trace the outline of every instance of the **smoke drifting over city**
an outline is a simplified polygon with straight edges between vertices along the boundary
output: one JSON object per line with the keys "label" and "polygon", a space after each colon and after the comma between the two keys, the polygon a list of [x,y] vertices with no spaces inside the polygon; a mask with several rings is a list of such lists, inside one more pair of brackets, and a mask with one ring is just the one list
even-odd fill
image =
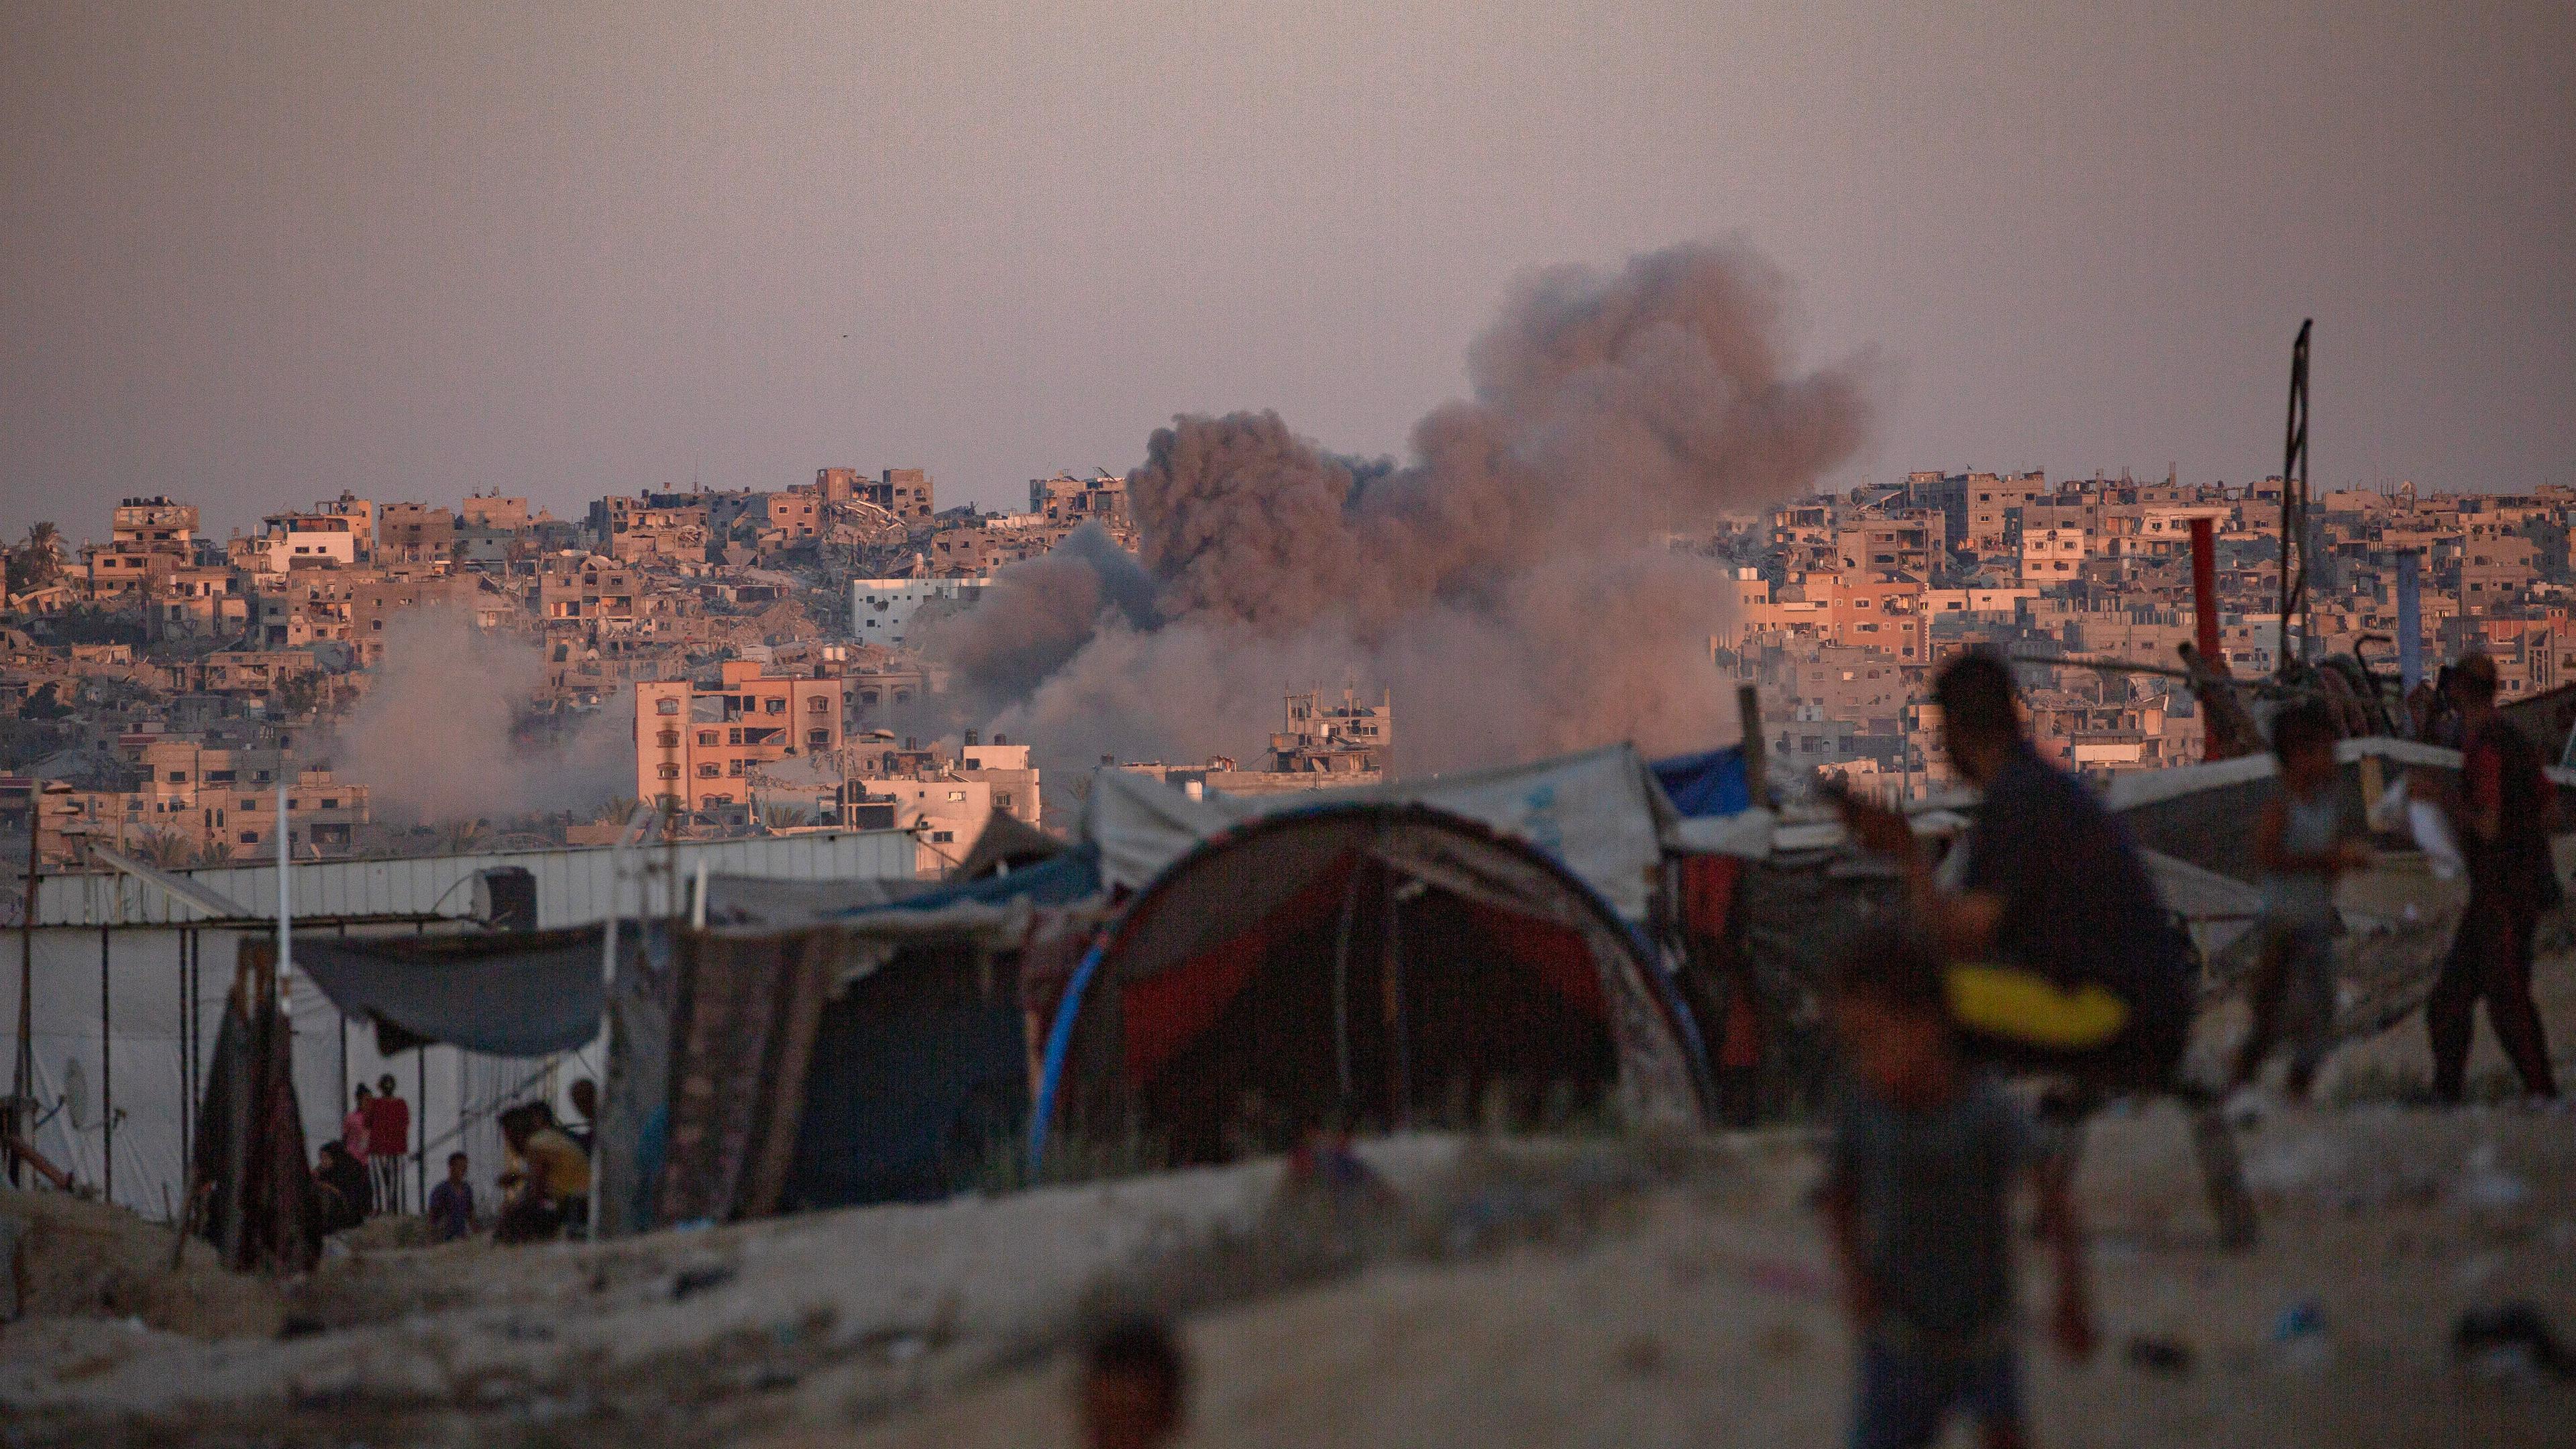
{"label": "smoke drifting over city", "polygon": [[440,823],[480,819],[505,820],[536,812],[569,810],[586,813],[632,790],[626,715],[586,715],[566,731],[532,729],[524,711],[543,686],[544,656],[533,643],[478,629],[470,614],[432,607],[397,614],[386,627],[384,656],[371,672],[369,691],[341,724],[328,751],[339,772],[370,783],[376,813],[391,823]]}
{"label": "smoke drifting over city", "polygon": [[935,629],[929,648],[953,667],[955,700],[969,715],[1076,765],[1105,753],[1174,759],[1253,750],[1275,724],[1285,688],[1348,682],[1397,695],[1406,772],[1495,764],[1630,737],[1652,752],[1712,745],[1735,734],[1731,694],[1706,652],[1730,608],[1723,566],[1656,546],[1655,533],[1793,494],[1853,455],[1869,423],[1867,357],[1800,372],[1789,355],[1790,289],[1783,275],[1748,246],[1691,244],[1639,256],[1614,273],[1568,266],[1527,277],[1467,354],[1472,397],[1437,408],[1414,427],[1411,463],[1352,461],[1299,436],[1274,412],[1179,417],[1155,434],[1129,484],[1142,559],[1089,535],[999,577],[982,606]]}

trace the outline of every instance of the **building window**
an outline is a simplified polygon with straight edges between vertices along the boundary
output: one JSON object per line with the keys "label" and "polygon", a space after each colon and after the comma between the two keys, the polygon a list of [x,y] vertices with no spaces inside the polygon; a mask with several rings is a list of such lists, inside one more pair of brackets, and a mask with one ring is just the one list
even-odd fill
{"label": "building window", "polygon": [[657,713],[661,715],[676,715],[679,711],[679,701],[672,697],[664,697],[657,700],[656,705]]}
{"label": "building window", "polygon": [[658,777],[665,780],[678,778],[681,772],[680,767],[674,764],[665,764],[658,767]]}
{"label": "building window", "polygon": [[774,715],[781,715],[787,712],[787,700],[783,697],[772,696],[765,699],[765,712]]}
{"label": "building window", "polygon": [[680,733],[675,729],[666,728],[660,731],[656,737],[659,746],[666,749],[675,748],[680,744]]}
{"label": "building window", "polygon": [[818,695],[809,698],[808,705],[809,713],[818,714],[828,713],[830,703],[826,697]]}
{"label": "building window", "polygon": [[[709,779],[718,778],[720,774],[719,766],[714,762],[704,762],[699,765],[697,772],[699,777]],[[677,774],[676,767],[667,766],[663,768]]]}
{"label": "building window", "polygon": [[830,739],[830,732],[826,729],[814,729],[809,731],[807,737],[809,746],[818,747],[828,746]]}
{"label": "building window", "polygon": [[931,840],[935,843],[952,843],[954,836],[953,831],[937,831],[932,833]]}

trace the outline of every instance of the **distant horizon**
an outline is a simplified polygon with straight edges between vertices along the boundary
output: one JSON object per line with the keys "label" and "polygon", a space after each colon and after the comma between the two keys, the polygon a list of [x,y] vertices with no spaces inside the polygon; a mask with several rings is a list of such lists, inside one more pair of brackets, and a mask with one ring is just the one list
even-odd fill
{"label": "distant horizon", "polygon": [[[253,507],[239,523],[211,520],[201,502],[181,491],[157,488],[105,497],[84,506],[97,515],[99,533],[93,538],[82,535],[80,519],[34,511],[23,517],[0,517],[0,544],[22,539],[29,524],[40,521],[56,524],[68,546],[105,539],[108,516],[123,498],[159,494],[181,504],[199,503],[201,537],[253,533],[264,516],[308,510],[338,496],[338,491]],[[790,484],[720,484],[701,479],[612,488],[562,505],[533,493],[500,488],[497,496],[524,499],[533,511],[548,513],[562,522],[583,523],[590,502],[605,496],[635,496],[646,491],[784,491]],[[2419,479],[2343,483],[2315,476],[2310,483],[2315,495],[2347,491],[2393,494],[2411,480],[2420,494],[2487,495],[2528,493],[2553,480],[2543,479],[2521,488],[2436,486]],[[1918,468],[1883,473],[1876,471],[1819,482],[1814,493],[1843,493],[1855,486],[1897,486]],[[454,508],[466,497],[493,491],[485,486],[436,496],[372,494],[352,487],[347,491],[376,503],[412,502]],[[2179,486],[2215,485],[2236,488],[2279,475],[2278,464],[2234,477],[2178,478]],[[1941,465],[1944,475],[1985,473],[2008,477],[2033,472],[2030,466]],[[965,498],[987,512],[1024,512],[1025,491],[1003,495],[999,503],[987,498]],[[841,462],[821,465],[791,482],[809,486],[821,467],[855,467],[868,476],[909,464],[888,464],[878,467]],[[2078,474],[2039,469],[2052,484],[2095,482],[2090,468]],[[2167,478],[2131,467],[2129,486],[2163,486]],[[2099,482],[2116,486],[2121,469],[2104,469]],[[937,500],[942,511],[959,505],[942,491]],[[929,470],[935,489],[942,486],[937,470]],[[1088,467],[1049,471],[1089,473]],[[1111,468],[1111,472],[1124,477],[1129,469]],[[1028,479],[1050,476],[1049,472],[1034,472]]]}

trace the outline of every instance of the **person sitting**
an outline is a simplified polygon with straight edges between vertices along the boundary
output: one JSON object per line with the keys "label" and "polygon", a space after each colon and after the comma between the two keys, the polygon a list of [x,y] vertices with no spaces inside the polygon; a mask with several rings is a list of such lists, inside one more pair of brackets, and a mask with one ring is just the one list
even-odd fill
{"label": "person sitting", "polygon": [[496,1233],[496,1241],[510,1243],[551,1239],[566,1225],[586,1225],[591,1185],[589,1157],[554,1123],[550,1112],[541,1104],[530,1103],[506,1110],[498,1119],[514,1163],[501,1182],[509,1192]]}
{"label": "person sitting", "polygon": [[474,1199],[468,1178],[469,1160],[466,1153],[451,1152],[447,1162],[447,1177],[431,1191],[427,1206],[427,1217],[432,1243],[442,1243],[458,1240],[471,1235],[474,1223]]}
{"label": "person sitting", "polygon": [[591,1078],[575,1079],[568,1088],[568,1099],[573,1110],[582,1119],[578,1125],[561,1124],[559,1129],[587,1154],[594,1151],[596,1124],[598,1113],[597,1087]]}
{"label": "person sitting", "polygon": [[317,1217],[325,1235],[361,1225],[365,1221],[372,1196],[372,1177],[365,1163],[351,1153],[341,1140],[324,1141],[314,1175],[319,1199]]}

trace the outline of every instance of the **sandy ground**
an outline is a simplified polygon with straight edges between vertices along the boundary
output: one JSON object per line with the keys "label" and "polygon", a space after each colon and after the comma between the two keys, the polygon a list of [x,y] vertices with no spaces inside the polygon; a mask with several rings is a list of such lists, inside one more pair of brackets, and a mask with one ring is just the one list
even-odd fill
{"label": "sandy ground", "polygon": [[[1340,1214],[1283,1189],[1277,1162],[930,1206],[858,1210],[603,1246],[360,1248],[294,1284],[228,1279],[197,1258],[168,1274],[169,1232],[63,1198],[0,1198],[0,1213],[41,1214],[36,1317],[0,1330],[0,1444],[551,1445],[1035,1445],[1068,1442],[1063,1350],[1089,1307],[1111,1298],[1176,1308],[1198,1376],[1189,1444],[1829,1444],[1843,1435],[1850,1367],[1820,1239],[1802,1201],[1817,1168],[1806,1139],[1787,1131],[1689,1142],[1494,1143],[1413,1137],[1367,1149],[1404,1201],[1400,1212]],[[2034,1343],[2025,1360],[2043,1444],[2566,1444],[2576,1439],[2576,1388],[2495,1362],[2455,1363],[2447,1336],[2461,1310],[2525,1299],[2576,1337],[2576,1116],[2503,1105],[2448,1112],[2369,1101],[2266,1113],[2240,1135],[2266,1234],[2251,1254],[2218,1252],[2178,1112],[2106,1116],[2092,1127],[2079,1192],[2092,1227],[2104,1350],[2088,1365],[2067,1365]],[[2367,1096],[2422,1069],[2420,1022],[2341,1052],[2325,1078]],[[2576,962],[2556,957],[2541,978],[2562,1065],[2576,1059]],[[2136,1367],[2126,1350],[2139,1337],[2182,1344],[2191,1362],[2181,1373]],[[2312,1303],[2323,1332],[2276,1339],[2283,1311]]]}

